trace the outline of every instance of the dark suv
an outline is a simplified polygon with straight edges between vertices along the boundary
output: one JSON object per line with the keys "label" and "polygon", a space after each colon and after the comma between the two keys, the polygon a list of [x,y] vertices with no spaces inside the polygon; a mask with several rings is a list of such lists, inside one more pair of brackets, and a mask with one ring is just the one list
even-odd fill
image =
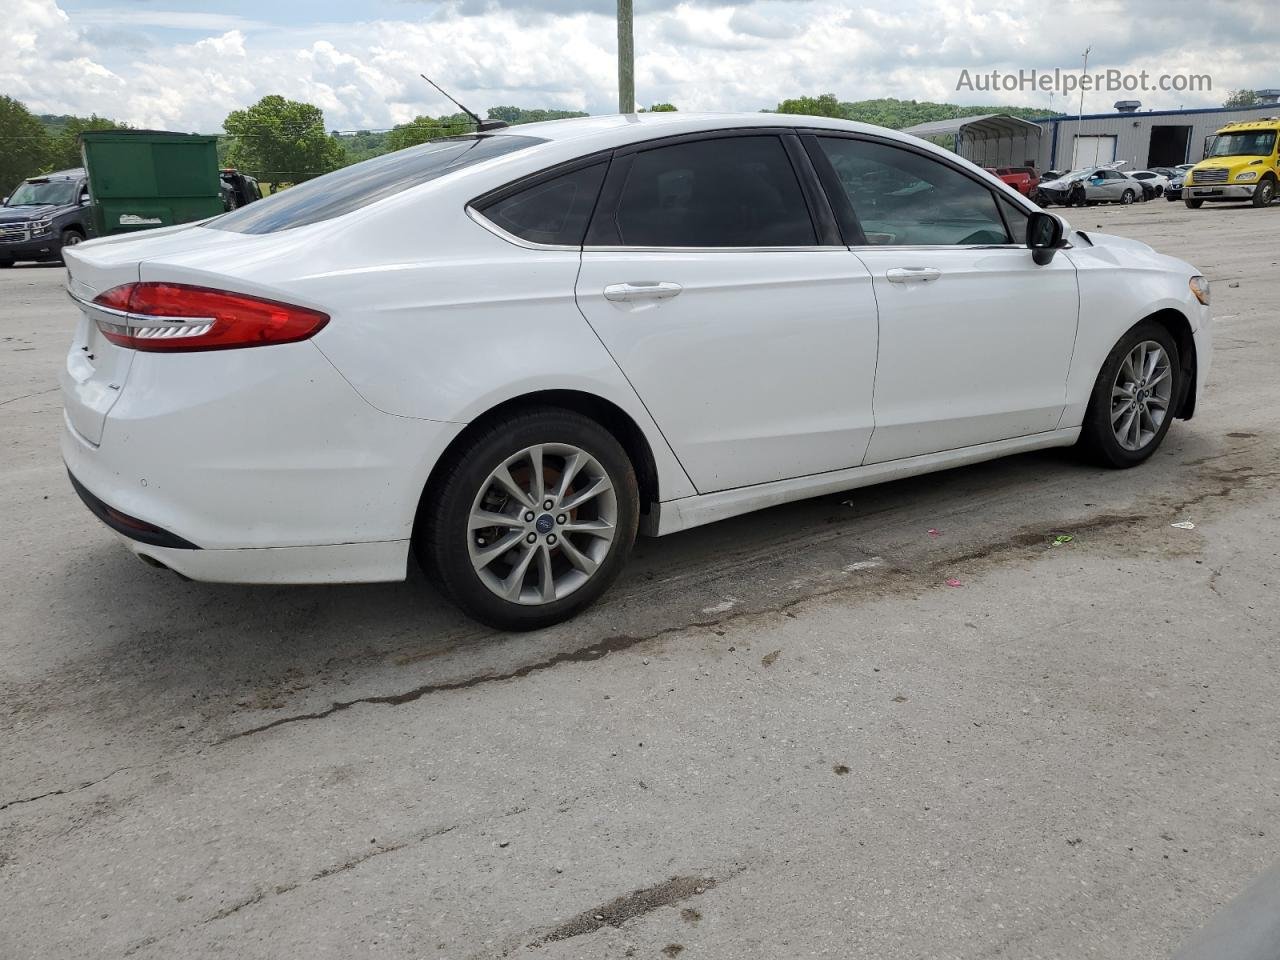
{"label": "dark suv", "polygon": [[95,235],[92,225],[88,180],[84,169],[71,169],[26,179],[0,205],[0,267],[10,267],[18,260],[45,261],[60,260],[62,247],[76,244]]}

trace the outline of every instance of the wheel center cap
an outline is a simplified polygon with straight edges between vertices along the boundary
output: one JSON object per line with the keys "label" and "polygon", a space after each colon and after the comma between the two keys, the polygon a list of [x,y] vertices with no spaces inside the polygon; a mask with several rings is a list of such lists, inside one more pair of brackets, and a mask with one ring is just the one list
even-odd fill
{"label": "wheel center cap", "polygon": [[555,526],[555,518],[550,514],[544,514],[537,518],[535,525],[537,532],[541,534],[546,534],[552,531]]}

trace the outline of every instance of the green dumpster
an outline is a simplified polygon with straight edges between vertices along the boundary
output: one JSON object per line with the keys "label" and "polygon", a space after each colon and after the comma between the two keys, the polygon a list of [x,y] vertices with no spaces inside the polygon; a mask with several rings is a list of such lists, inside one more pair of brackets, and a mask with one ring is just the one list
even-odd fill
{"label": "green dumpster", "polygon": [[149,229],[203,219],[223,212],[215,136],[149,131],[88,131],[80,134],[84,166],[88,173],[95,226],[99,236]]}

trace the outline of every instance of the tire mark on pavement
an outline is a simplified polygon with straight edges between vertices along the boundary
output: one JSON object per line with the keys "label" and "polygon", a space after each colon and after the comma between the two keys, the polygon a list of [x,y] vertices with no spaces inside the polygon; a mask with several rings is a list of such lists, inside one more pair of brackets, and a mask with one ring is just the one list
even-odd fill
{"label": "tire mark on pavement", "polygon": [[624,894],[561,923],[528,945],[535,947],[592,933],[606,926],[618,927],[627,921],[666,906],[681,902],[712,888],[721,882],[743,872],[745,867],[740,866],[722,877],[694,875],[673,876],[664,882]]}

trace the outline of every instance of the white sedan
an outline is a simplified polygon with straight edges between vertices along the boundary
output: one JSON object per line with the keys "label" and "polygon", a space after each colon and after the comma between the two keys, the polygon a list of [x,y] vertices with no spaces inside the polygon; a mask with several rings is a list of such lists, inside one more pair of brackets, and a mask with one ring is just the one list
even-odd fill
{"label": "white sedan", "polygon": [[1124,171],[1127,176],[1146,183],[1155,188],[1155,197],[1161,197],[1168,188],[1170,183],[1169,178],[1159,173],[1149,170],[1138,170],[1134,171]]}
{"label": "white sedan", "polygon": [[411,553],[473,617],[506,629],[531,629],[564,619],[597,598],[617,576],[638,533],[665,535],[756,509],[1029,450],[1079,444],[1109,467],[1133,467],[1156,451],[1173,419],[1193,415],[1211,356],[1208,285],[1195,268],[1132,240],[1073,230],[975,166],[921,140],[877,127],[811,116],[654,114],[562,120],[439,140],[354,165],[206,222],[87,242],[66,253],[68,291],[82,313],[63,373],[65,462],[81,498],[142,560],[198,580],[267,583],[403,580]]}

